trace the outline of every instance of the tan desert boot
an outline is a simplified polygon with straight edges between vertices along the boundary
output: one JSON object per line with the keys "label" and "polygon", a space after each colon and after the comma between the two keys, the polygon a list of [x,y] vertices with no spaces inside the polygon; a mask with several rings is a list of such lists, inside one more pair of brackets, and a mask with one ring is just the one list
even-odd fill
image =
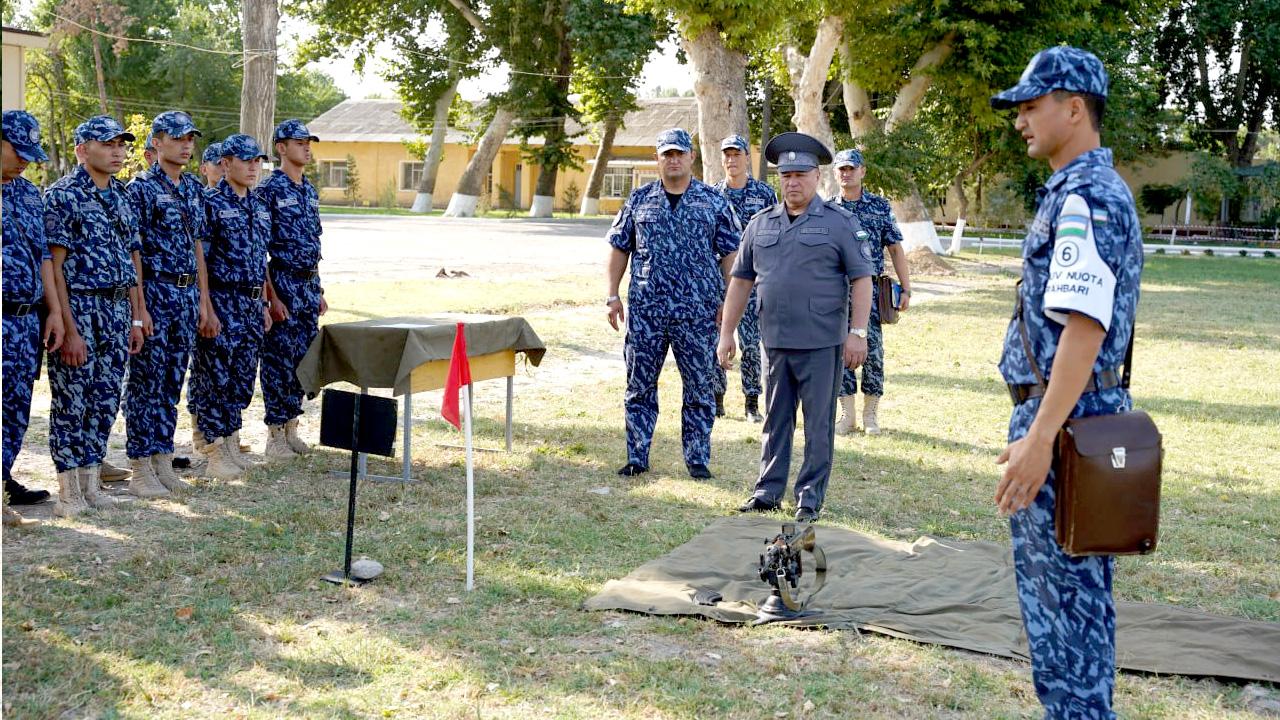
{"label": "tan desert boot", "polygon": [[197,452],[202,452],[204,447],[208,444],[204,434],[198,427],[196,414],[189,412],[192,430],[192,441],[193,447]]}
{"label": "tan desert boot", "polygon": [[835,426],[835,433],[838,435],[848,435],[856,430],[856,424],[855,395],[839,397],[839,403],[841,410],[841,415]]}
{"label": "tan desert boot", "polygon": [[235,479],[241,476],[243,470],[235,461],[231,453],[231,448],[227,445],[228,438],[220,438],[208,444],[200,451],[209,459],[203,474],[208,477],[221,480],[228,480]]}
{"label": "tan desert boot", "polygon": [[269,460],[276,460],[281,459],[286,460],[299,457],[290,445],[284,425],[268,425],[268,439],[264,455]]}
{"label": "tan desert boot", "polygon": [[875,435],[880,434],[881,430],[878,424],[877,412],[881,396],[864,395],[863,412],[863,426],[867,435]]}
{"label": "tan desert boot", "polygon": [[59,488],[53,511],[54,516],[67,518],[74,517],[89,510],[79,482],[79,467],[57,473]]}
{"label": "tan desert boot", "polygon": [[100,480],[100,465],[97,464],[78,468],[77,473],[81,489],[86,503],[94,509],[113,509],[119,504],[118,500],[103,491]]}
{"label": "tan desert boot", "polygon": [[162,486],[172,493],[180,493],[192,490],[193,486],[181,479],[174,471],[172,463],[173,459],[173,453],[162,453],[151,456],[154,473],[156,478]]}
{"label": "tan desert boot", "polygon": [[259,462],[248,455],[250,447],[247,443],[241,442],[239,431],[235,431],[228,439],[228,445],[231,450],[232,458],[242,469],[247,470],[251,469],[257,466]]}
{"label": "tan desert boot", "polygon": [[131,477],[131,470],[116,466],[104,459],[101,464],[100,478],[101,482],[106,482],[110,483],[117,482],[123,482]]}
{"label": "tan desert boot", "polygon": [[293,451],[300,455],[305,455],[310,453],[312,449],[306,442],[301,439],[297,432],[299,421],[296,417],[287,421],[285,425],[286,437],[288,444]]}
{"label": "tan desert boot", "polygon": [[133,475],[129,482],[129,491],[140,498],[148,499],[169,496],[170,492],[158,479],[155,472],[153,462],[153,456],[130,459]]}
{"label": "tan desert boot", "polygon": [[28,527],[37,526],[41,524],[40,520],[33,518],[25,518],[19,513],[11,509],[7,503],[3,507],[3,525],[6,527]]}

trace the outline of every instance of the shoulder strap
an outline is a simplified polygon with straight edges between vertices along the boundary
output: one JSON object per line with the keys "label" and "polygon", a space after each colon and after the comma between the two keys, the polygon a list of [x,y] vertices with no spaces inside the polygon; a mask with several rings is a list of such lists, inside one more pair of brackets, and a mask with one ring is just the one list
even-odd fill
{"label": "shoulder strap", "polygon": [[[1017,301],[1017,308],[1016,313],[1019,326],[1019,332],[1025,354],[1040,387],[1047,392],[1047,383],[1036,361],[1030,341],[1023,313],[1023,298],[1020,291],[1020,287],[1022,283],[1021,278],[1016,285]],[[1121,378],[1119,387],[1127,390],[1130,386],[1134,342],[1136,337],[1136,318],[1126,350]]]}

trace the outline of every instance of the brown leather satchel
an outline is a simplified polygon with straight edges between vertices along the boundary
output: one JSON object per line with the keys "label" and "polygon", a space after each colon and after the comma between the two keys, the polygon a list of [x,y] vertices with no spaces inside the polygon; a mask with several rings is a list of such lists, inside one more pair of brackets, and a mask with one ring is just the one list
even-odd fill
{"label": "brown leather satchel", "polygon": [[894,282],[891,276],[883,274],[875,277],[877,293],[877,306],[881,324],[897,324],[899,317],[899,309],[893,305],[893,288]]}
{"label": "brown leather satchel", "polygon": [[[1162,437],[1152,419],[1142,410],[1070,419],[1059,432],[1055,453],[1055,514],[1056,540],[1066,554],[1074,556],[1147,554],[1155,550],[1158,537],[1159,503],[1162,463]],[[1039,384],[1048,388],[1031,348],[1019,299],[1019,324],[1024,350]],[[1129,388],[1134,340],[1132,334],[1126,352],[1120,387]]]}

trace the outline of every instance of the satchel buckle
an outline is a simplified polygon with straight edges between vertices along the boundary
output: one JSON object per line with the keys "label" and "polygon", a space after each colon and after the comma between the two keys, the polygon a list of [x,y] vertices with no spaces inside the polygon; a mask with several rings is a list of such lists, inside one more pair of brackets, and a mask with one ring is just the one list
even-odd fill
{"label": "satchel buckle", "polygon": [[1114,469],[1124,469],[1126,465],[1126,447],[1117,447],[1112,449],[1111,454],[1111,463]]}

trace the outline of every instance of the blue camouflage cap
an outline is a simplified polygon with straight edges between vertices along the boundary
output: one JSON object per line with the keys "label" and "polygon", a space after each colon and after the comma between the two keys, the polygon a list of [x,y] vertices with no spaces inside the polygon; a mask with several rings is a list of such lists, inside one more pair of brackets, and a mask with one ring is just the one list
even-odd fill
{"label": "blue camouflage cap", "polygon": [[203,152],[201,160],[202,163],[216,163],[222,158],[221,149],[221,143],[216,142],[214,143],[210,143]]}
{"label": "blue camouflage cap", "polygon": [[856,149],[844,149],[837,152],[834,157],[833,167],[837,169],[844,167],[851,167],[856,168],[864,165],[864,159],[861,152]]}
{"label": "blue camouflage cap", "polygon": [[746,138],[740,135],[735,134],[727,137],[722,140],[720,148],[722,151],[733,148],[737,149],[744,153],[750,153],[749,144]]}
{"label": "blue camouflage cap", "polygon": [[10,110],[3,113],[2,127],[3,139],[11,144],[19,157],[28,162],[44,162],[48,159],[40,144],[40,128],[37,119],[29,113],[19,110]]}
{"label": "blue camouflage cap", "polygon": [[155,150],[153,142],[154,137],[154,133],[149,133],[144,143],[144,150],[151,151]]}
{"label": "blue camouflage cap", "polygon": [[767,160],[776,165],[780,173],[787,172],[805,171],[817,168],[820,164],[829,164],[832,160],[831,152],[818,140],[807,134],[796,132],[786,132],[773,137],[766,146],[764,151]]}
{"label": "blue camouflage cap", "polygon": [[689,133],[681,128],[670,128],[659,133],[656,140],[656,152],[659,156],[667,150],[676,149],[687,154],[692,151],[692,141]]}
{"label": "blue camouflage cap", "polygon": [[171,137],[183,137],[193,133],[197,136],[203,135],[194,124],[189,114],[185,112],[175,110],[161,113],[154,118],[152,125],[152,135],[162,132]]}
{"label": "blue camouflage cap", "polygon": [[288,139],[304,139],[312,141],[319,141],[319,138],[312,134],[300,120],[296,119],[287,119],[279,124],[275,129],[273,135],[273,143]]}
{"label": "blue camouflage cap", "polygon": [[251,136],[243,134],[234,134],[224,139],[220,144],[220,157],[230,156],[245,160],[252,160],[256,158],[266,159],[267,155],[262,151],[256,141]]}
{"label": "blue camouflage cap", "polygon": [[989,102],[994,109],[1007,109],[1057,90],[1089,94],[1107,98],[1109,78],[1100,60],[1091,52],[1068,46],[1056,46],[1041,51],[1032,58],[1016,85],[992,97]]}
{"label": "blue camouflage cap", "polygon": [[132,142],[136,141],[136,137],[125,129],[118,121],[108,115],[99,115],[90,118],[76,127],[74,134],[75,145],[79,145],[89,141],[107,142],[119,138]]}

